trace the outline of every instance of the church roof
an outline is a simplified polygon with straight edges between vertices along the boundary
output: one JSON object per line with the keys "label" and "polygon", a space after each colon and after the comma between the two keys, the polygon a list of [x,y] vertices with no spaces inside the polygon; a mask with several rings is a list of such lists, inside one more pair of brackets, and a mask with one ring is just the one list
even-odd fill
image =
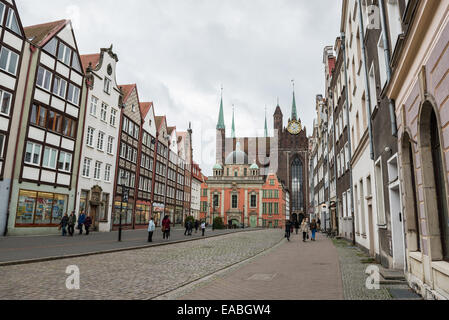
{"label": "church roof", "polygon": [[219,117],[217,125],[217,130],[223,129],[224,131],[225,129],[224,115],[223,100],[223,96],[221,96],[220,109],[219,113]]}
{"label": "church roof", "polygon": [[227,165],[239,165],[248,164],[248,157],[246,153],[240,149],[240,144],[238,141],[236,148],[236,150],[228,155],[226,158],[225,163]]}

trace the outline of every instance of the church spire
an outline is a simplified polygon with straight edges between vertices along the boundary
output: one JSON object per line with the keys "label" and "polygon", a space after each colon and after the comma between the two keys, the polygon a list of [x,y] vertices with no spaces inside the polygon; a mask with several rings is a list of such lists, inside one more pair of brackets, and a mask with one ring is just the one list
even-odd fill
{"label": "church spire", "polygon": [[236,137],[235,130],[235,110],[234,112],[235,107],[233,104],[233,109],[232,124],[232,128],[231,137],[234,138]]}
{"label": "church spire", "polygon": [[267,119],[267,109],[265,105],[265,138],[269,137],[268,136],[268,132]]}
{"label": "church spire", "polygon": [[295,84],[294,80],[292,80],[293,86],[293,95],[292,112],[292,117],[291,115],[292,120],[298,120],[297,113],[296,103],[295,92]]}
{"label": "church spire", "polygon": [[220,108],[219,117],[217,125],[217,130],[221,130],[219,129],[225,130],[224,114],[223,101],[223,86],[221,89],[221,99]]}

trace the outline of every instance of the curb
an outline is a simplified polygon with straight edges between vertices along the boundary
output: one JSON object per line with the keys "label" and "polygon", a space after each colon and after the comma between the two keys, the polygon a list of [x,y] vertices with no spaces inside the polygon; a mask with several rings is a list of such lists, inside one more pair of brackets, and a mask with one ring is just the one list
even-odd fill
{"label": "curb", "polygon": [[146,249],[154,247],[167,246],[167,245],[183,243],[202,240],[212,238],[228,235],[239,233],[261,231],[266,229],[252,229],[250,230],[244,230],[234,231],[234,232],[215,235],[192,239],[187,239],[168,242],[155,244],[123,248],[120,248],[95,252],[91,252],[78,254],[40,258],[35,259],[21,260],[5,262],[0,262],[0,268],[8,266],[21,265],[52,261],[83,257],[90,256],[113,253],[129,251],[137,250]]}

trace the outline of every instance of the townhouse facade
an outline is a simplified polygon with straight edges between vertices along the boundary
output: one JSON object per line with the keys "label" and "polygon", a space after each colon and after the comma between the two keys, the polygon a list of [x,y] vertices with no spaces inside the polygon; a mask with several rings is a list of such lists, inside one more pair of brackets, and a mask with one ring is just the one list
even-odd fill
{"label": "townhouse facade", "polygon": [[75,207],[81,149],[87,92],[76,40],[70,21],[63,20],[24,28],[26,38],[31,39],[26,48],[28,63],[25,89],[23,93],[22,111],[17,119],[19,126],[16,143],[15,162],[12,171],[12,184],[9,205],[8,234],[30,234],[53,233],[65,213]]}
{"label": "townhouse facade", "polygon": [[92,229],[96,231],[112,231],[112,223],[114,184],[116,173],[117,144],[120,127],[121,108],[119,104],[121,92],[117,85],[116,76],[116,66],[118,58],[111,48],[102,48],[98,54],[81,55],[82,66],[85,71],[88,87],[87,108],[84,129],[83,144],[81,158],[81,167],[77,192],[78,201],[74,210],[78,213],[83,212],[91,217],[93,222]]}
{"label": "townhouse facade", "polygon": [[201,218],[201,186],[203,182],[203,176],[200,168],[198,164],[194,162],[193,161],[192,168],[192,176],[191,199],[191,214],[195,219],[196,220],[200,220]]}
{"label": "townhouse facade", "polygon": [[7,229],[7,221],[9,217],[9,201],[11,194],[12,168],[15,161],[17,134],[19,128],[18,124],[23,102],[23,94],[26,78],[27,66],[29,63],[29,53],[25,50],[29,49],[26,42],[25,34],[16,5],[15,0],[7,1],[0,1],[0,114],[0,236],[4,235]]}

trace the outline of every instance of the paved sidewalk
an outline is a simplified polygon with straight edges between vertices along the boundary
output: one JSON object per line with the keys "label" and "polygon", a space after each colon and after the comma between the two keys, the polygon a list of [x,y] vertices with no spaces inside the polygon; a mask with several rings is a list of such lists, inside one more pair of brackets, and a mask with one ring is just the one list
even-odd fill
{"label": "paved sidewalk", "polygon": [[286,242],[238,268],[229,272],[224,275],[206,283],[201,284],[175,297],[181,300],[312,300],[343,300],[343,287],[337,250],[331,241],[318,234],[317,242],[303,242],[299,235],[294,235],[290,242]]}
{"label": "paved sidewalk", "polygon": [[[162,232],[158,228],[153,237],[153,244],[148,243],[148,234],[147,230],[131,230],[123,231],[122,236],[122,242],[118,242],[118,232],[102,233],[91,233],[87,236],[76,233],[73,237],[64,237],[56,235],[50,236],[7,237],[0,237],[0,264],[18,261],[37,259],[45,259],[55,257],[61,257],[75,255],[80,255],[97,252],[138,247],[150,245],[157,245],[163,243],[172,242],[202,238],[200,229],[196,234],[194,230],[192,236],[184,236],[184,229],[178,229],[171,230],[170,242],[162,239]],[[222,230],[215,230],[207,229],[205,238],[209,237],[244,231],[249,231],[253,229]]]}

